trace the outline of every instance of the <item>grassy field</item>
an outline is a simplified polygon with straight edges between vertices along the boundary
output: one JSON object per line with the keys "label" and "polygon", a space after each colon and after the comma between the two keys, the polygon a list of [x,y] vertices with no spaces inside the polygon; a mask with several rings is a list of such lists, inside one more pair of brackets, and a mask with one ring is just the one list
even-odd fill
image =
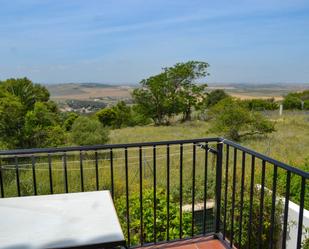
{"label": "grassy field", "polygon": [[[306,159],[309,159],[309,113],[301,112],[286,112],[281,116],[276,112],[266,114],[275,122],[276,131],[268,136],[248,139],[241,142],[241,144],[259,152],[296,167],[301,168],[304,164]],[[162,126],[158,127],[152,126],[125,128],[111,131],[110,138],[110,143],[128,143],[133,142],[156,141],[167,140],[188,139],[210,137],[214,137],[220,135],[209,132],[210,126],[209,122],[199,121],[191,121],[193,122],[181,123],[177,123],[170,126]]]}

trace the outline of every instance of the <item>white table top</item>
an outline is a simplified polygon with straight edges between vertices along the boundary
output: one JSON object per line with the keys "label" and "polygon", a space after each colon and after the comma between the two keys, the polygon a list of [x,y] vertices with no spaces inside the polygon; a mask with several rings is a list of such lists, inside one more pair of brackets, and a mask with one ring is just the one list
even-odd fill
{"label": "white table top", "polygon": [[0,199],[0,248],[11,249],[63,248],[107,243],[112,242],[120,242],[125,240],[109,191],[91,192],[49,195],[41,196],[21,197]]}

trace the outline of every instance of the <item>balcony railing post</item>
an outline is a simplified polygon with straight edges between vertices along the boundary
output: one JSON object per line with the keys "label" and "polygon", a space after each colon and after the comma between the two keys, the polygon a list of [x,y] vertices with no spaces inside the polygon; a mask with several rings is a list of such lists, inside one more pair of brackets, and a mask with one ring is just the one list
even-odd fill
{"label": "balcony railing post", "polygon": [[216,200],[215,207],[215,233],[219,233],[220,231],[220,215],[221,203],[221,199],[222,173],[222,157],[223,143],[221,142],[220,141],[217,145],[217,151],[216,170],[216,183],[215,196]]}

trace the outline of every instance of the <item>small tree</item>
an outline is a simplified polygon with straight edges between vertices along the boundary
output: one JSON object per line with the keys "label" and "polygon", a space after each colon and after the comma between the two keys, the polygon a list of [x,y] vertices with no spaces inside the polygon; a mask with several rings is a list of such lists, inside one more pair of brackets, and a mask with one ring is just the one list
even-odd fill
{"label": "small tree", "polygon": [[283,108],[286,109],[301,109],[302,107],[302,103],[301,99],[297,97],[292,95],[288,95],[288,96],[284,98],[283,103]]}
{"label": "small tree", "polygon": [[28,147],[53,147],[65,144],[65,136],[64,131],[60,126],[59,116],[57,114],[54,109],[54,105],[47,102],[36,102],[32,111],[28,111],[25,117],[25,123],[23,131],[24,135],[24,143]]}
{"label": "small tree", "polygon": [[265,118],[264,116],[257,112],[251,111],[242,106],[241,101],[230,98],[228,98],[221,101],[216,105],[210,109],[210,115],[213,120],[213,125],[212,130],[223,134],[228,137],[238,142],[242,137],[256,135],[263,135],[274,131],[274,124]]}
{"label": "small tree", "polygon": [[223,90],[221,89],[216,89],[207,94],[207,97],[205,101],[206,107],[211,107],[218,103],[220,101],[230,96]]}
{"label": "small tree", "polygon": [[70,131],[72,128],[72,126],[74,122],[79,116],[79,115],[73,112],[69,113],[63,124],[63,126],[66,131]]}
{"label": "small tree", "polygon": [[102,124],[104,126],[113,126],[114,122],[115,124],[116,115],[116,111],[111,108],[104,108],[102,109],[96,113],[96,115],[98,119]]}
{"label": "small tree", "polygon": [[92,119],[82,116],[78,117],[73,124],[71,134],[72,142],[77,145],[88,145],[103,144],[107,142],[108,140],[108,130],[105,128],[103,126],[98,120]]}
{"label": "small tree", "polygon": [[169,123],[169,118],[176,114],[183,113],[183,120],[190,120],[192,109],[197,107],[203,101],[206,96],[205,88],[208,86],[205,84],[196,84],[195,80],[202,78],[208,75],[207,69],[210,65],[205,62],[193,61],[189,61],[185,63],[178,63],[172,67],[163,68],[163,72],[157,75],[148,78],[141,81],[141,88],[135,89],[132,94],[134,101],[138,106],[138,108],[143,115],[152,119],[158,125]]}

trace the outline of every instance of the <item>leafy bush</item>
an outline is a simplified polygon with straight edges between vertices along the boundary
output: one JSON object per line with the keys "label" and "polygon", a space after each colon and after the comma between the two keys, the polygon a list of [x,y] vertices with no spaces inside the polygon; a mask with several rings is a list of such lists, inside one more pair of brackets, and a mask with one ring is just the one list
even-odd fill
{"label": "leafy bush", "polygon": [[[156,196],[156,227],[157,241],[164,241],[167,237],[167,222],[169,222],[169,239],[174,239],[179,238],[179,232],[180,218],[179,205],[174,202],[172,196],[170,196],[170,214],[169,221],[167,221],[167,209],[166,194],[164,189],[157,189]],[[143,240],[145,243],[150,242],[154,242],[154,218],[153,209],[154,205],[153,196],[153,189],[148,189],[143,192]],[[140,197],[138,192],[130,195],[129,203],[130,221],[130,234],[131,244],[135,245],[139,244],[140,238]],[[125,195],[116,200],[115,204],[121,225],[127,239],[126,200]],[[191,224],[192,214],[184,211],[182,223],[183,233],[183,237],[189,236],[191,233]]]}
{"label": "leafy bush", "polygon": [[111,108],[104,108],[96,113],[96,115],[98,119],[102,124],[102,125],[107,126],[113,126],[115,122],[116,118],[116,111]]}
{"label": "leafy bush", "polygon": [[309,100],[305,100],[304,103],[304,108],[305,110],[309,110]]}
{"label": "leafy bush", "polygon": [[72,128],[72,126],[74,122],[79,116],[79,115],[73,112],[69,113],[64,121],[63,126],[66,131],[70,131]]}
{"label": "leafy bush", "polygon": [[286,109],[301,109],[302,105],[301,99],[295,96],[288,95],[288,96],[284,98],[283,103],[283,108]]}
{"label": "leafy bush", "polygon": [[210,107],[213,106],[222,100],[230,96],[225,92],[226,91],[219,89],[215,89],[217,90],[214,90],[209,93],[208,93],[205,103],[206,101],[206,107]]}
{"label": "leafy bush", "polygon": [[103,144],[107,142],[108,140],[108,130],[102,126],[102,125],[98,120],[92,119],[86,117],[80,116],[80,117],[76,119],[72,127],[71,138],[72,138],[72,142],[77,145],[88,145]]}
{"label": "leafy bush", "polygon": [[269,110],[275,110],[279,108],[278,104],[277,104],[273,98],[269,98],[271,99],[257,99],[243,100],[243,104],[250,110],[260,111]]}
{"label": "leafy bush", "polygon": [[222,133],[226,136],[238,142],[242,137],[256,135],[263,135],[274,131],[274,124],[265,118],[264,116],[257,112],[249,111],[242,105],[240,100],[230,98],[226,98],[221,101],[217,104],[211,108],[209,114],[213,119],[212,126],[213,124],[212,130],[216,132]]}

